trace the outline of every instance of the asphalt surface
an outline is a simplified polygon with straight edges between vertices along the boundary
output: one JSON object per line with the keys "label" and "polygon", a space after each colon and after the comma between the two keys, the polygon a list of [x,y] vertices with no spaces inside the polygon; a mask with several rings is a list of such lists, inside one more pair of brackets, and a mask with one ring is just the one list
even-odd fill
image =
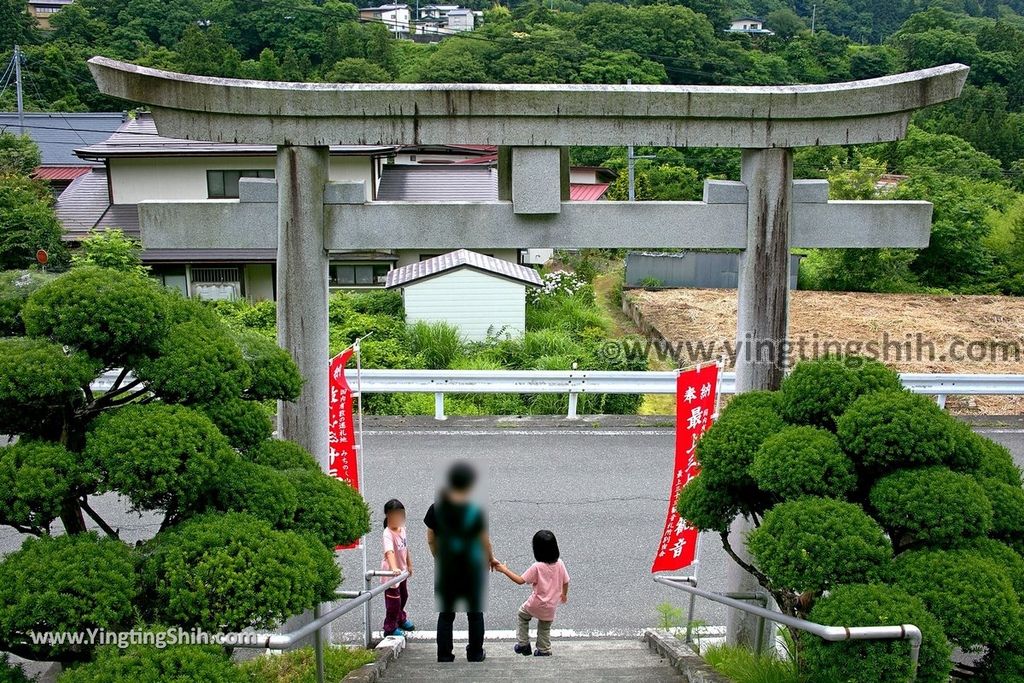
{"label": "asphalt surface", "polygon": [[[411,581],[410,614],[422,630],[433,631],[432,564],[426,544],[422,516],[435,494],[448,465],[459,458],[473,461],[482,472],[481,500],[488,511],[496,555],[516,571],[523,571],[532,560],[530,540],[536,529],[554,530],[571,577],[570,599],[559,611],[555,627],[564,636],[628,636],[659,623],[658,605],[668,601],[685,608],[685,595],[652,582],[649,568],[666,510],[673,455],[673,433],[671,429],[583,423],[570,427],[526,423],[504,428],[481,420],[471,424],[417,423],[394,429],[373,425],[365,434],[365,488],[373,513],[373,532],[368,552],[370,567],[379,567],[379,536],[383,503],[394,496],[402,500],[409,511],[408,534],[416,572]],[[514,627],[515,611],[528,592],[498,574],[491,574],[487,628],[498,636]],[[158,527],[159,517],[127,513],[117,497],[103,496],[94,505],[128,542],[149,537]],[[723,590],[726,560],[715,535],[705,535],[700,553],[699,583],[709,590]],[[1024,467],[1024,431],[1018,423],[976,429],[1009,447]],[[340,555],[346,578],[342,589],[360,588],[361,552],[353,549]],[[349,639],[361,628],[361,616],[352,613],[336,622],[335,639]],[[718,606],[698,603],[697,617],[710,625],[724,624],[724,613]],[[0,554],[19,548],[22,536],[7,528],[0,528]],[[374,605],[374,625],[383,617],[380,603]],[[461,619],[455,629],[466,628]]]}

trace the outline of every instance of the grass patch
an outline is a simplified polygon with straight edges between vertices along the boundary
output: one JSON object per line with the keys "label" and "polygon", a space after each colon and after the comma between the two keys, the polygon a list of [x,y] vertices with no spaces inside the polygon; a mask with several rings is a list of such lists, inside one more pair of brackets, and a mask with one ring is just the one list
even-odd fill
{"label": "grass patch", "polygon": [[[241,663],[240,667],[251,683],[315,683],[315,665],[314,652],[311,646],[290,651],[277,655],[265,655]],[[340,647],[325,647],[324,655],[326,680],[339,681],[353,670],[375,661],[375,653],[369,650]]]}
{"label": "grass patch", "polygon": [[770,654],[757,654],[743,647],[726,645],[708,647],[703,656],[706,662],[718,671],[736,683],[802,683],[795,666],[791,661],[785,661]]}

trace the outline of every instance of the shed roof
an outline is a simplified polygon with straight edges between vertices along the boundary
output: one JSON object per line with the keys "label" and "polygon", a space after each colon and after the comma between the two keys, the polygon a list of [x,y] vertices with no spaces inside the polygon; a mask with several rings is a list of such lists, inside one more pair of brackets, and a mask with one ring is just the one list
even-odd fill
{"label": "shed roof", "polygon": [[463,268],[469,268],[499,277],[513,280],[532,286],[540,286],[542,281],[538,273],[534,269],[492,257],[465,249],[461,249],[392,270],[387,274],[386,287],[390,288],[407,286],[414,282],[440,275],[447,272]]}
{"label": "shed roof", "polygon": [[[24,113],[24,130],[39,147],[41,155],[41,166],[78,166],[87,167],[93,164],[75,155],[76,147],[91,145],[104,141],[124,123],[124,114],[120,112],[76,113],[52,112],[48,113]],[[0,112],[0,130],[15,133],[19,132],[18,113]]]}
{"label": "shed roof", "polygon": [[[113,157],[187,156],[247,156],[251,155],[272,156],[276,153],[276,147],[269,145],[222,143],[171,138],[160,136],[151,115],[141,113],[137,118],[126,121],[116,131],[94,143],[80,146],[73,151],[82,159],[101,159]],[[400,148],[396,145],[384,145],[350,146],[334,145],[329,148],[332,155],[353,156],[380,156],[392,154]]]}

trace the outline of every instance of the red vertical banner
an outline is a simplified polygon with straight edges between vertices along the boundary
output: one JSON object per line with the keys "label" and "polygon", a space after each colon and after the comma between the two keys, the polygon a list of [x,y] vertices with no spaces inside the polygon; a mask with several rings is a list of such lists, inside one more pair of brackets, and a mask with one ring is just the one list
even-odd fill
{"label": "red vertical banner", "polygon": [[[328,473],[333,476],[349,484],[356,490],[360,489],[357,445],[353,416],[353,400],[352,391],[345,374],[345,369],[354,352],[354,348],[350,347],[330,360],[329,371],[329,453]],[[359,548],[358,542],[347,546],[339,546],[338,549]]]}
{"label": "red vertical banner", "polygon": [[667,515],[662,537],[651,569],[652,573],[666,571],[677,571],[695,563],[699,531],[680,516],[676,510],[676,502],[680,492],[700,471],[696,456],[696,445],[701,435],[711,426],[715,410],[719,376],[719,368],[717,364],[710,365],[680,372],[677,378],[677,394],[675,454],[675,462]]}

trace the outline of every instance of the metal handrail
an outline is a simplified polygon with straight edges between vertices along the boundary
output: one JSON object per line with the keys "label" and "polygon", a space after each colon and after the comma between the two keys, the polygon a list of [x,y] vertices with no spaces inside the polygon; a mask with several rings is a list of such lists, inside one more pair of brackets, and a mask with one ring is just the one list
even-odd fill
{"label": "metal handrail", "polygon": [[367,573],[364,578],[369,586],[370,576],[389,576],[394,577],[374,588],[358,591],[337,591],[335,596],[348,602],[321,614],[322,604],[316,605],[313,620],[293,631],[283,634],[265,634],[240,632],[223,634],[221,638],[231,641],[234,647],[280,650],[289,649],[311,635],[315,636],[314,645],[316,676],[317,683],[324,683],[325,674],[322,629],[349,612],[362,605],[367,604],[376,596],[408,579],[409,571],[396,572],[375,570]]}
{"label": "metal handrail", "polygon": [[854,640],[876,640],[905,639],[910,641],[911,681],[916,680],[922,637],[922,633],[917,626],[910,624],[882,626],[827,626],[757,606],[717,593],[702,590],[693,585],[693,577],[655,576],[654,581],[721,604],[746,612],[764,619],[813,634],[827,641],[835,642]]}
{"label": "metal handrail", "polygon": [[[365,393],[435,393],[435,418],[444,419],[444,395],[450,393],[480,393],[569,394],[568,418],[575,418],[579,394],[676,394],[676,371],[584,371],[481,370],[362,369],[360,386]],[[1024,374],[902,373],[900,377],[904,386],[912,392],[936,397],[939,406],[944,406],[947,395],[1024,395]],[[92,390],[98,392],[110,390],[120,371],[116,369],[105,373],[92,382]],[[735,394],[735,372],[722,373],[720,394]]]}

